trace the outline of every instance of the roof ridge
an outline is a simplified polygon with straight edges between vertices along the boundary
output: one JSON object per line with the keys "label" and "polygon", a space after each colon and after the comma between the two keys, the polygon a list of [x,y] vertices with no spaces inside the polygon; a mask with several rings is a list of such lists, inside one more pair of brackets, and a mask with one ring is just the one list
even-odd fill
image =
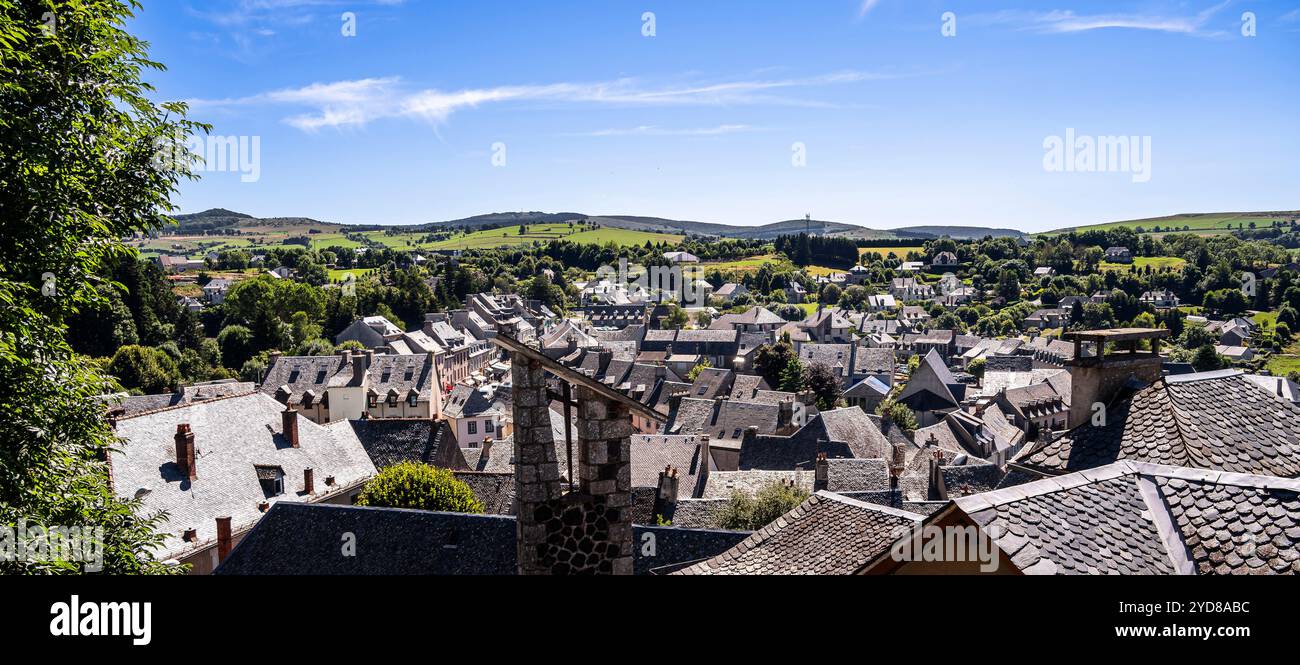
{"label": "roof ridge", "polygon": [[851,498],[839,493],[823,490],[816,491],[812,496],[834,501],[855,507],[874,511],[919,522],[924,519],[923,515],[885,505],[866,502]]}
{"label": "roof ridge", "polygon": [[247,392],[219,396],[207,399],[163,407],[158,409],[143,411],[121,416],[116,418],[117,422],[174,410],[213,403],[214,402],[253,395],[260,394],[260,390],[254,389]]}

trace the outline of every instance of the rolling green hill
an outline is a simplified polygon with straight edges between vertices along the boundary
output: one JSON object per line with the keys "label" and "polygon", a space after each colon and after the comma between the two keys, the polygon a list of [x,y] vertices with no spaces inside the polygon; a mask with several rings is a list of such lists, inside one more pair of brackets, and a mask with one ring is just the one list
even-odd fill
{"label": "rolling green hill", "polygon": [[1140,226],[1143,233],[1161,233],[1187,231],[1206,234],[1225,233],[1241,225],[1248,228],[1252,222],[1259,226],[1268,226],[1274,221],[1288,222],[1300,216],[1300,211],[1268,211],[1266,212],[1240,212],[1188,213],[1159,217],[1129,220],[1058,229],[1039,235],[1051,235],[1076,231],[1112,229],[1126,226],[1137,230]]}

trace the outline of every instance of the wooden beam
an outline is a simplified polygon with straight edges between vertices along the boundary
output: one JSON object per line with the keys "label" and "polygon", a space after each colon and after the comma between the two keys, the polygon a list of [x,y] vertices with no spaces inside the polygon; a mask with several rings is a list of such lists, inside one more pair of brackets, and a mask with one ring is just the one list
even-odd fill
{"label": "wooden beam", "polygon": [[536,350],[511,337],[499,333],[491,340],[497,345],[513,353],[519,354],[530,360],[540,363],[545,370],[567,382],[587,387],[605,399],[619,403],[648,419],[658,422],[667,422],[668,416],[613,389],[598,381],[560,363],[548,357]]}

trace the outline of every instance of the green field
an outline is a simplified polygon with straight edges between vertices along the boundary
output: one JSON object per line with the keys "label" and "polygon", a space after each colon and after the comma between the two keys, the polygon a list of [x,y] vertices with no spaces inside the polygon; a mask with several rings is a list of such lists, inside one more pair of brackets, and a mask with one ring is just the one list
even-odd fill
{"label": "green field", "polygon": [[1286,376],[1292,372],[1300,372],[1300,355],[1290,354],[1280,354],[1272,356],[1267,364],[1267,368],[1274,376]]}
{"label": "green field", "polygon": [[774,268],[788,269],[792,266],[786,258],[773,255],[760,255],[743,259],[720,262],[707,262],[699,264],[700,273],[715,270],[725,273],[730,272],[750,273],[758,271],[760,267],[766,264],[772,264]]}
{"label": "green field", "polygon": [[536,242],[543,243],[561,239],[572,242],[588,244],[603,244],[611,242],[620,245],[640,245],[647,242],[677,244],[683,240],[684,236],[605,227],[593,230],[581,230],[581,226],[571,227],[567,224],[535,224],[527,227],[526,233],[520,234],[517,227],[507,227],[459,234],[449,239],[421,246],[421,248],[435,250],[496,248],[526,245]]}
{"label": "green field", "polygon": [[859,255],[864,256],[869,253],[874,253],[886,258],[891,253],[895,254],[900,260],[905,260],[909,252],[916,252],[923,253],[924,248],[920,246],[895,246],[893,247],[871,247],[859,248]]}
{"label": "green field", "polygon": [[1110,271],[1125,272],[1132,268],[1140,270],[1148,266],[1154,271],[1159,271],[1165,269],[1181,270],[1187,261],[1179,257],[1135,257],[1133,264],[1102,262],[1099,267],[1104,271]]}
{"label": "green field", "polygon": [[1054,230],[1040,235],[1050,235],[1074,231],[1100,230],[1127,227],[1135,229],[1142,227],[1144,233],[1162,233],[1188,231],[1206,234],[1225,233],[1230,229],[1236,229],[1240,224],[1249,229],[1252,222],[1259,228],[1268,227],[1274,220],[1288,222],[1299,214],[1294,211],[1279,211],[1281,212],[1235,213],[1208,213],[1175,215],[1162,217],[1138,219],[1090,225]]}
{"label": "green field", "polygon": [[362,277],[374,271],[374,268],[355,268],[353,269],[332,269],[328,270],[328,276],[331,281],[343,281],[347,275],[351,274],[358,278]]}

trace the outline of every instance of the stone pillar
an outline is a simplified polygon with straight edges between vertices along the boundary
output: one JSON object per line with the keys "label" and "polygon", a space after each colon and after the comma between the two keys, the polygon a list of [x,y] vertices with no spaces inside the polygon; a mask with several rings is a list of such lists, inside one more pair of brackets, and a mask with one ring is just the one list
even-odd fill
{"label": "stone pillar", "polygon": [[518,562],[520,574],[552,574],[552,568],[549,559],[547,523],[557,516],[558,504],[563,495],[546,393],[546,373],[538,361],[516,357],[512,364],[514,438]]}
{"label": "stone pillar", "polygon": [[631,456],[630,437],[633,431],[630,410],[622,403],[604,398],[586,386],[579,386],[577,398],[579,408],[578,419],[579,492],[588,498],[586,521],[597,528],[586,530],[596,552],[604,551],[593,572],[611,574],[631,574],[633,538],[631,516]]}

